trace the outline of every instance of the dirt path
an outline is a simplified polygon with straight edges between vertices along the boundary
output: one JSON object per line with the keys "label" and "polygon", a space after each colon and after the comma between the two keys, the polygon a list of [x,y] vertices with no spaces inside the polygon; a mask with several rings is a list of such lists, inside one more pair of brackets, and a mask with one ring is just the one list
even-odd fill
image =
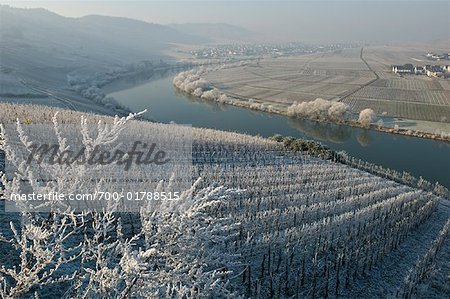
{"label": "dirt path", "polygon": [[354,90],[353,90],[347,94],[345,96],[341,97],[339,101],[341,101],[345,99],[359,91],[365,87],[368,86],[376,81],[380,78],[379,76],[371,67],[363,57],[363,49],[365,48],[361,48],[360,57],[360,58],[365,64],[371,72],[375,75],[375,79],[372,80],[364,84]]}

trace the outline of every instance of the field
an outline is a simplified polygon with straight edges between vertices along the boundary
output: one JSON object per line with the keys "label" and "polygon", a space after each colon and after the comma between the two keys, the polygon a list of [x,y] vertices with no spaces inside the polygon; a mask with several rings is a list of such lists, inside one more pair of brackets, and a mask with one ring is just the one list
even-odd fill
{"label": "field", "polygon": [[399,76],[390,72],[390,65],[409,63],[416,65],[436,64],[445,65],[446,61],[439,61],[435,62],[426,60],[423,56],[427,52],[427,48],[401,47],[369,47],[364,50],[364,58],[377,75],[379,79],[369,85],[364,87],[341,101],[348,104],[356,111],[369,107],[373,109],[377,114],[385,114],[391,116],[409,119],[439,122],[450,122],[450,93],[448,80],[429,78],[425,76]]}
{"label": "field", "polygon": [[[241,295],[252,298],[312,298],[341,296],[351,298],[407,297],[416,292],[423,297],[449,297],[448,281],[450,273],[447,257],[450,250],[449,225],[444,226],[450,217],[450,202],[430,192],[404,185],[388,179],[390,172],[354,159],[360,169],[287,150],[281,143],[266,139],[233,133],[193,128],[193,178],[202,177],[202,181],[194,187],[201,193],[193,202],[179,203],[181,210],[156,209],[151,216],[143,212],[130,217],[122,215],[120,220],[109,214],[102,221],[101,214],[85,215],[89,221],[81,221],[83,232],[92,233],[86,226],[93,225],[94,236],[83,241],[84,257],[93,258],[82,266],[90,270],[83,279],[71,270],[80,269],[77,261],[59,265],[59,272],[73,274],[80,285],[76,292],[87,290],[89,295],[115,294],[124,289],[131,294],[164,294],[171,297],[187,293],[189,297],[220,297]],[[44,297],[49,287],[39,285],[39,280],[26,279],[27,268],[39,263],[48,263],[32,274],[38,277],[57,262],[59,255],[48,256],[48,251],[63,247],[62,243],[41,251],[34,248],[49,245],[45,243],[32,244],[22,243],[14,250],[8,243],[0,242],[1,252],[9,251],[8,255],[0,254],[0,264],[9,269],[12,261],[26,260],[8,280],[0,280],[1,291],[14,294],[14,278],[25,285],[36,283],[31,288]],[[50,122],[55,109],[0,104],[0,121],[8,124],[24,114],[40,122]],[[36,226],[25,226],[21,232],[35,236],[45,227],[45,240],[62,237],[72,229],[41,226],[35,218]],[[131,121],[127,130],[129,136],[166,127],[168,133],[175,128],[168,125]],[[140,231],[147,237],[130,244],[110,232],[105,240],[101,235],[110,228],[122,228],[128,238]],[[14,215],[0,212],[2,234],[10,236],[8,220],[20,225]],[[67,123],[78,122],[81,114],[71,111],[61,111],[59,116]],[[18,254],[25,247],[31,256],[47,253],[45,261]],[[52,294],[56,297],[70,285],[56,282],[58,289]],[[110,123],[111,118],[89,115],[93,125],[99,118]],[[103,275],[113,275],[113,280],[98,279]],[[101,226],[100,235],[95,234],[95,225]],[[74,252],[63,252],[64,256],[80,252],[75,247]],[[413,179],[397,174],[407,182]],[[381,174],[376,176],[361,169]]]}
{"label": "field", "polygon": [[265,102],[280,102],[286,104],[313,100],[319,97],[326,99],[333,99],[341,97],[356,90],[363,85],[375,79],[374,75],[359,58],[360,49],[352,49],[334,53],[316,54],[294,57],[285,57],[274,59],[264,59],[243,67],[226,69],[208,73],[205,78],[228,95],[246,99],[253,99]]}
{"label": "field", "polygon": [[341,101],[349,105],[352,111],[356,113],[366,108],[371,108],[379,115],[416,120],[450,123],[450,87],[449,80],[430,78],[423,76],[405,76],[401,77],[391,72],[390,66],[396,64],[411,63],[415,65],[436,64],[445,64],[445,61],[434,62],[425,60],[424,53],[428,52],[426,47],[402,47],[388,46],[386,47],[367,47],[363,49],[349,49],[332,53],[304,55],[305,56],[264,59],[245,66],[209,72],[206,77],[213,85],[229,96],[243,100],[252,99],[257,102],[271,104],[286,107],[295,102],[311,101],[319,97],[328,100]]}

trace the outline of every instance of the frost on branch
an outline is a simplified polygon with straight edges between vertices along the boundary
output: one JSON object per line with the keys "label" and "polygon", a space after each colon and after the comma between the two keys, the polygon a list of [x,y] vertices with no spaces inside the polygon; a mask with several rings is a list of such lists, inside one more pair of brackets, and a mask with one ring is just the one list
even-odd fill
{"label": "frost on branch", "polygon": [[237,227],[227,218],[216,219],[210,212],[217,209],[221,202],[241,191],[222,187],[215,188],[209,187],[197,189],[199,181],[189,190],[184,191],[179,206],[160,204],[156,206],[150,205],[141,209],[139,220],[140,224],[140,231],[131,237],[126,238],[122,225],[128,224],[125,219],[112,212],[92,215],[92,226],[85,235],[83,243],[84,248],[81,261],[82,271],[76,277],[68,293],[72,297],[80,298],[89,297],[102,297],[125,298],[129,297],[166,298],[201,298],[213,296],[226,296],[232,294],[228,288],[228,279],[234,268],[238,267],[237,256],[220,251],[222,244],[236,235]]}
{"label": "frost on branch", "polygon": [[[110,203],[101,211],[76,212],[69,206],[59,206],[47,213],[32,213],[22,210],[21,221],[11,221],[11,237],[1,236],[0,241],[10,247],[14,262],[2,264],[0,268],[0,298],[13,298],[38,294],[45,295],[50,285],[57,285],[62,297],[73,298],[97,298],[112,297],[116,298],[141,297],[180,297],[193,298],[231,295],[228,281],[231,273],[238,266],[237,255],[225,253],[221,250],[224,243],[237,234],[238,225],[226,217],[214,217],[212,213],[225,201],[241,191],[220,187],[201,186],[200,178],[189,189],[182,192],[179,200],[150,202],[137,214],[118,213],[117,204]],[[23,162],[9,143],[9,136],[4,135],[6,142],[2,147],[8,160],[16,166],[17,171],[12,178],[4,174],[2,180],[6,199],[13,192],[21,192],[25,181],[28,187],[37,192],[52,192],[77,190],[86,174],[82,165],[42,165],[41,167],[56,179],[49,181],[39,180],[35,168]],[[89,152],[97,145],[113,143],[125,126],[135,115],[123,118],[115,118],[112,125],[99,121],[93,134],[86,118],[81,118],[81,131],[83,143]],[[69,136],[63,136],[56,114],[53,118],[54,133],[61,149],[67,149]],[[21,123],[17,122],[18,139],[28,149],[33,141],[25,132]],[[162,182],[158,185],[159,191],[170,190],[171,182],[167,185]],[[130,225],[137,226],[130,233]]]}
{"label": "frost on branch", "polygon": [[0,241],[9,243],[14,251],[9,254],[18,256],[18,264],[13,266],[7,267],[1,264],[0,271],[0,298],[17,298],[27,294],[32,290],[38,287],[43,287],[49,284],[62,283],[72,280],[77,275],[77,271],[70,272],[64,271],[64,267],[73,262],[77,259],[82,251],[82,244],[75,244],[78,242],[71,242],[70,246],[68,240],[73,239],[74,235],[79,232],[80,228],[77,224],[77,216],[69,214],[63,214],[59,215],[53,214],[44,219],[38,215],[24,214],[22,216],[22,222],[20,228],[11,221],[10,226],[13,236],[10,240],[0,235]]}
{"label": "frost on branch", "polygon": [[[0,149],[5,152],[6,160],[10,166],[10,173],[3,173],[0,177],[0,182],[5,187],[3,196],[10,199],[12,194],[26,194],[77,193],[87,189],[91,192],[105,190],[106,186],[98,185],[97,190],[93,190],[86,186],[90,174],[96,171],[105,171],[105,167],[98,165],[92,165],[86,166],[86,163],[38,163],[37,159],[30,159],[26,157],[35,156],[33,145],[45,143],[45,140],[51,140],[50,145],[55,141],[60,154],[74,146],[69,141],[79,134],[72,128],[67,132],[58,119],[58,112],[52,118],[52,132],[46,132],[47,127],[42,127],[38,125],[27,126],[17,120],[15,125],[16,135],[0,124],[1,137],[4,141]],[[146,112],[145,111],[120,118],[116,116],[110,124],[100,119],[94,127],[85,116],[81,116],[80,128],[76,128],[81,134],[82,145],[86,150],[84,155],[89,156],[96,146],[112,147],[126,126],[127,122]],[[27,210],[38,210],[49,209],[59,211],[65,211],[68,207],[63,201],[46,201],[32,206],[26,202],[17,201],[13,203],[18,205],[18,209]],[[64,131],[68,136],[62,136]],[[32,133],[33,139],[29,138]]]}

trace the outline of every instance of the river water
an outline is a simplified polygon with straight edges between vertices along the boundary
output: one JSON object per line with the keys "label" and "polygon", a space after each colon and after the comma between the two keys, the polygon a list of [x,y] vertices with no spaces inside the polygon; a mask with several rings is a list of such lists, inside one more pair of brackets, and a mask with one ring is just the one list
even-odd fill
{"label": "river water", "polygon": [[117,101],[136,112],[148,109],[145,117],[155,121],[167,123],[173,121],[180,124],[189,124],[193,126],[245,133],[267,137],[278,134],[315,140],[337,151],[343,150],[353,156],[382,166],[400,171],[407,171],[417,177],[421,176],[433,182],[439,182],[450,189],[450,144],[443,142],[367,130],[340,125],[328,124],[306,120],[292,119],[288,117],[270,114],[213,102],[195,99],[176,91],[172,84],[174,73],[155,74],[151,79],[143,82],[139,81],[116,82],[109,90],[122,89],[110,93]]}

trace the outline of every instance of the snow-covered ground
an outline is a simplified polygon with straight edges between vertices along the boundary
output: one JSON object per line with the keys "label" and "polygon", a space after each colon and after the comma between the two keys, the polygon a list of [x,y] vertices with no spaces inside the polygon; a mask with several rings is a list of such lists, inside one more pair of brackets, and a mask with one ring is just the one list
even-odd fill
{"label": "snow-covered ground", "polygon": [[[130,257],[121,250],[128,247],[122,242],[116,264],[105,264],[93,272],[100,277],[109,273],[119,281],[131,279],[130,294],[137,294],[141,291],[166,291],[171,282],[188,288],[173,287],[172,291],[179,295],[185,291],[194,298],[202,294],[235,296],[239,294],[252,298],[307,297],[384,298],[398,296],[408,272],[427,251],[450,216],[450,202],[425,191],[419,190],[337,163],[286,150],[282,144],[258,137],[206,129],[192,128],[194,177],[203,177],[196,189],[224,186],[227,190],[239,190],[204,203],[199,199],[200,206],[182,205],[190,214],[150,219],[158,229],[153,231],[158,242],[138,254],[136,247],[130,247]],[[436,256],[434,268],[429,271],[430,275],[417,282],[417,298],[445,298],[449,296],[449,265],[450,239],[447,235]],[[0,119],[5,123],[30,118],[38,122],[50,122],[55,110],[50,108],[0,104]],[[143,230],[149,218],[141,213],[135,217],[123,217],[122,224],[127,235]],[[170,125],[132,121],[127,132],[128,136],[164,127],[170,132]],[[11,267],[11,262],[18,260],[17,252],[2,241],[0,264]],[[100,282],[91,277],[79,281],[87,288],[97,285],[104,288],[125,286],[106,281]],[[69,285],[61,283],[59,288],[34,288],[42,297],[57,296]],[[7,222],[17,216],[2,212],[0,216],[1,230],[7,238],[12,235]],[[68,123],[79,122],[80,112],[61,111],[58,117]],[[135,264],[150,271],[146,277],[134,274]],[[67,264],[61,268],[65,274],[77,268],[76,262]],[[94,124],[98,119],[111,122],[109,117],[89,115],[90,121]],[[211,196],[222,194],[221,188],[208,191]],[[158,262],[156,269],[147,263],[149,258]],[[220,271],[211,276],[207,272],[219,267]],[[29,228],[23,228],[27,234],[36,234]],[[87,246],[87,252],[94,254],[93,247]],[[124,262],[123,253],[127,255],[128,264]],[[57,262],[51,260],[48,267]],[[12,280],[0,281],[10,284]],[[187,275],[195,269],[195,274]],[[201,292],[195,286],[203,288]]]}
{"label": "snow-covered ground", "polygon": [[[370,272],[356,280],[357,287],[347,290],[343,293],[343,297],[356,298],[371,297],[369,298],[395,297],[397,289],[401,289],[402,283],[409,270],[413,268],[417,260],[423,256],[429,248],[443,226],[450,218],[450,202],[444,199],[439,205],[437,209],[424,224],[420,225],[418,228],[408,235],[404,242],[395,250],[391,254],[387,256],[383,262],[373,268]],[[450,236],[448,236],[444,245],[438,253],[436,266],[431,271],[431,276],[421,282],[418,288],[417,298],[447,298],[450,294],[449,284],[450,282],[450,263],[448,258],[450,250],[449,244]]]}

